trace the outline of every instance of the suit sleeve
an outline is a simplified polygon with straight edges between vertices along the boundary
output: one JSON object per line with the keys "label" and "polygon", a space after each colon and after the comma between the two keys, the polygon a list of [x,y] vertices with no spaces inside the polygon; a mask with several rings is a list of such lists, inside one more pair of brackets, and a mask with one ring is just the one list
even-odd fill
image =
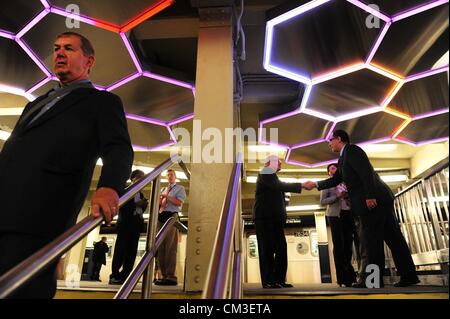
{"label": "suit sleeve", "polygon": [[335,203],[338,199],[338,198],[335,193],[328,189],[325,189],[325,190],[321,192],[320,199],[320,203],[323,205],[327,205]]}
{"label": "suit sleeve", "polygon": [[358,176],[363,184],[364,192],[366,195],[366,199],[371,199],[376,198],[375,191],[375,184],[373,176],[373,169],[367,156],[365,152],[360,148],[354,145],[352,145],[347,156],[349,165],[351,166]]}
{"label": "suit sleeve", "polygon": [[98,135],[100,146],[100,156],[102,159],[103,165],[100,178],[98,183],[97,188],[104,187],[109,187],[114,189],[118,192],[119,196],[123,193],[126,182],[130,175],[133,158],[133,151],[127,127],[125,115],[121,101],[119,97],[110,93],[102,92],[104,95],[99,103],[98,126]]}
{"label": "suit sleeve", "polygon": [[342,178],[340,174],[339,170],[337,170],[334,175],[335,176],[331,177],[328,179],[320,181],[317,182],[318,190],[328,189],[336,186],[342,182]]}
{"label": "suit sleeve", "polygon": [[301,193],[301,183],[288,183],[282,182],[277,178],[276,174],[260,174],[259,177],[262,183],[263,184],[270,189],[284,192],[288,192]]}

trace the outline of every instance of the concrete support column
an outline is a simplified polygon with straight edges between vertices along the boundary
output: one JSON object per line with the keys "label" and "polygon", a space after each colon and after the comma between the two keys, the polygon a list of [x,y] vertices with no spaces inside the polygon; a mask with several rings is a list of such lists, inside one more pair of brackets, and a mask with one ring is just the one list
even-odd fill
{"label": "concrete support column", "polygon": [[[215,8],[199,8],[200,22],[198,41],[197,69],[196,78],[196,95],[194,109],[194,127],[193,134],[189,208],[188,214],[189,219],[186,255],[186,268],[185,291],[198,291],[203,289],[215,238],[219,218],[232,168],[232,163],[225,163],[225,129],[234,127],[233,82],[233,46],[231,21],[232,17],[231,7],[217,7]],[[221,146],[221,160],[210,163],[200,153],[204,150],[208,154],[218,151]],[[214,150],[204,146],[213,142],[215,146]],[[206,131],[213,132],[214,136],[209,135]],[[200,129],[197,124],[202,124]]]}

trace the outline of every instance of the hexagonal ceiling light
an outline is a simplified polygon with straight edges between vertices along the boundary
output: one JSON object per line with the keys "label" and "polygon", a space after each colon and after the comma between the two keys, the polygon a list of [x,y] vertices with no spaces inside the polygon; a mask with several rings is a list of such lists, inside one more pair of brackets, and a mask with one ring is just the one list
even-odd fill
{"label": "hexagonal ceiling light", "polygon": [[[283,24],[288,23],[295,28],[295,17],[304,16],[313,10],[315,14],[319,10],[330,10],[331,4],[336,11],[336,2],[325,0],[315,0],[306,3],[296,8],[269,20],[266,25],[266,34],[264,54],[264,66],[266,70],[297,81],[306,85],[306,89],[299,107],[294,111],[260,121],[260,129],[259,142],[266,144],[275,144],[264,140],[263,128],[266,124],[303,113],[311,115],[334,122],[333,126],[342,121],[382,111],[388,112],[405,120],[394,132],[389,132],[388,136],[382,140],[394,138],[414,119],[409,115],[387,107],[404,83],[414,80],[415,76],[406,77],[386,68],[376,65],[372,61],[391,25],[396,22],[445,4],[448,0],[433,1],[396,14],[391,17],[358,0],[350,0],[346,1],[383,21],[384,23],[376,39],[365,57],[352,55],[361,61],[352,63],[344,58],[339,61],[341,65],[334,65],[328,61],[322,61],[317,68],[309,67],[307,72],[298,68],[287,67],[273,61],[275,27],[281,28]],[[359,72],[364,69],[371,70],[394,81],[394,85],[390,87],[381,103],[376,103],[371,107],[367,105],[354,112],[344,113],[343,109],[341,114],[332,114],[310,107],[310,101],[314,87],[321,83]],[[317,140],[307,141],[294,147],[290,146],[286,159],[288,159],[295,149],[324,142],[325,138]],[[435,70],[425,71],[424,76],[441,72],[449,66]],[[299,161],[290,162],[306,166],[317,165]],[[299,63],[312,62],[304,59]],[[380,141],[368,141],[368,143],[378,142]],[[325,161],[317,164],[323,165]],[[345,1],[341,1],[341,6]],[[285,59],[289,60],[289,56]]]}
{"label": "hexagonal ceiling light", "polygon": [[[24,89],[3,84],[0,84],[0,91],[16,94],[26,97],[30,101],[36,98],[31,94],[48,84],[52,81],[57,80],[37,54],[26,44],[23,38],[28,32],[50,13],[79,21],[89,25],[113,32],[118,33],[137,71],[109,85],[103,85],[93,84],[97,89],[110,91],[140,76],[146,77],[190,89],[195,94],[194,85],[148,71],[144,71],[125,33],[140,23],[172,4],[173,0],[154,1],[153,5],[147,7],[141,13],[119,25],[106,21],[98,19],[81,14],[75,14],[50,3],[46,0],[41,0],[42,10],[28,23],[17,33],[0,29],[0,37],[15,41],[28,55],[41,70],[45,74],[45,78],[39,81],[30,87]],[[165,122],[161,121],[157,119],[147,118],[133,114],[126,114],[127,118],[135,120],[165,127],[168,131],[170,138],[169,142],[153,147],[158,148],[177,143],[170,126],[193,118],[193,113]],[[137,149],[144,150],[152,150],[152,147],[142,147],[136,146]],[[64,1],[56,0],[57,4],[61,5]]]}

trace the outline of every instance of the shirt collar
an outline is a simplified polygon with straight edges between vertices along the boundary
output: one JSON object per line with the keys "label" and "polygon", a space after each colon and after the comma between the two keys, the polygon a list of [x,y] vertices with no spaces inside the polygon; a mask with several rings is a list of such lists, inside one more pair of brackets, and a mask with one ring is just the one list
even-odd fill
{"label": "shirt collar", "polygon": [[[72,83],[67,86],[70,86],[75,84],[86,83],[90,83],[92,82],[88,79],[84,79],[86,80],[75,81],[77,82],[72,82]],[[59,84],[61,83],[59,83],[52,88],[54,89],[52,90],[57,91],[63,88],[64,87]]]}

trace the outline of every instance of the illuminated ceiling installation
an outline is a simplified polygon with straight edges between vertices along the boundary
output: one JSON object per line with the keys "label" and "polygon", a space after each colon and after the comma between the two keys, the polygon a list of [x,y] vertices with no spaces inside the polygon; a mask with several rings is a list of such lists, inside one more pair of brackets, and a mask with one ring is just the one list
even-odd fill
{"label": "illuminated ceiling installation", "polygon": [[[60,0],[20,1],[15,4],[11,4],[4,8],[6,12],[15,5],[23,7],[23,16],[28,20],[8,24],[7,22],[0,25],[0,47],[5,48],[0,51],[6,57],[4,62],[15,66],[14,73],[5,71],[0,78],[0,94],[22,96],[31,101],[54,86],[57,80],[51,71],[51,51],[48,44],[52,42],[56,34],[70,30],[65,26],[67,19],[79,22],[80,30],[89,33],[88,37],[95,43],[104,44],[96,47],[97,61],[113,59],[110,63],[116,62],[113,67],[103,66],[100,71],[90,76],[97,89],[117,92],[121,88],[139,81],[157,81],[159,86],[183,96],[193,105],[194,84],[144,69],[131,44],[127,34],[131,29],[172,4],[174,0],[134,1],[124,7],[122,1],[110,1],[106,3],[95,3],[87,0],[71,1]],[[134,149],[146,151],[164,147],[177,143],[171,126],[193,118],[192,109],[185,108],[186,111],[173,112],[174,117],[150,117],[128,111],[126,100],[124,105]],[[10,109],[14,114],[6,111],[11,120],[16,120],[23,110],[16,107]],[[68,9],[75,4],[80,8],[81,13],[76,14]],[[60,31],[48,36],[47,30]],[[151,140],[142,138],[146,136]]]}
{"label": "illuminated ceiling installation", "polygon": [[[259,118],[259,142],[266,144],[277,145],[288,148],[286,159],[288,163],[309,167],[316,167],[336,161],[336,155],[331,153],[326,143],[334,129],[346,129],[351,137],[358,136],[351,141],[360,145],[378,143],[394,140],[416,146],[448,140],[448,114],[449,110],[448,93],[448,65],[436,66],[425,63],[427,52],[443,34],[448,34],[448,1],[425,1],[418,6],[416,2],[409,7],[399,8],[412,1],[379,1],[380,10],[361,1],[353,0],[344,1],[314,0],[283,13],[277,12],[267,18],[264,52],[264,68],[268,71],[298,82],[305,87],[303,95],[294,111],[267,118]],[[292,138],[293,130],[302,130],[302,140]],[[275,137],[269,134],[270,128],[278,128],[278,133]],[[374,28],[366,24],[374,21],[380,24]],[[345,33],[345,37],[338,37],[336,32]],[[316,21],[327,21],[326,27]],[[305,135],[304,130],[311,132]]]}

